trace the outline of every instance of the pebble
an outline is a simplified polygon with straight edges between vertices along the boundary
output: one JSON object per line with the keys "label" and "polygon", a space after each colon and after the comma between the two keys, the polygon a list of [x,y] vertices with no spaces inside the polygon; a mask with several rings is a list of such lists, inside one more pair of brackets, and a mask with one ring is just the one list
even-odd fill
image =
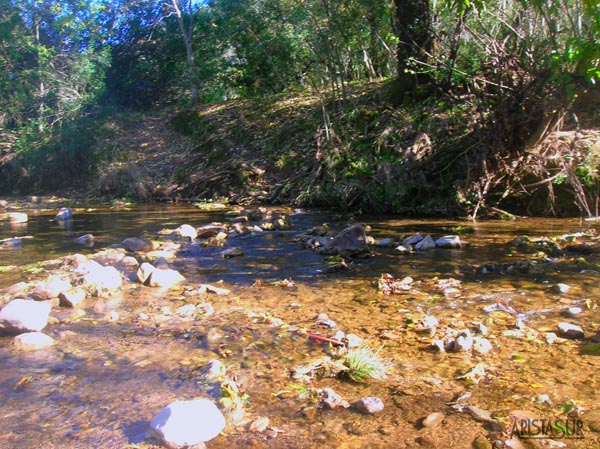
{"label": "pebble", "polygon": [[356,409],[364,413],[372,414],[377,413],[383,411],[384,407],[384,403],[380,398],[376,397],[364,397],[359,400],[353,404]]}
{"label": "pebble", "polygon": [[571,339],[582,339],[586,337],[583,331],[579,326],[570,323],[562,322],[558,324],[558,332],[561,337]]}
{"label": "pebble", "polygon": [[53,345],[55,341],[49,336],[40,332],[29,332],[18,335],[14,338],[13,342],[16,348],[23,350],[36,350],[45,348],[49,347]]}
{"label": "pebble", "polygon": [[482,435],[478,435],[474,440],[472,445],[474,449],[492,449],[492,445],[490,441],[484,436]]}
{"label": "pebble", "polygon": [[427,428],[434,427],[442,423],[442,422],[445,417],[444,413],[438,412],[433,412],[423,419],[422,424],[422,426]]}
{"label": "pebble", "polygon": [[567,293],[570,289],[571,288],[569,285],[562,283],[557,283],[559,284],[555,284],[552,288],[552,291],[555,293],[563,294]]}

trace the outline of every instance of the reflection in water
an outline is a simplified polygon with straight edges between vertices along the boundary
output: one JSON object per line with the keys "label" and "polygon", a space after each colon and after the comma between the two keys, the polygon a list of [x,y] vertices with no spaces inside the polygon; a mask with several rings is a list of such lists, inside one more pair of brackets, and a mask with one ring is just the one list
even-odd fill
{"label": "reflection in water", "polygon": [[[529,220],[469,223],[437,220],[406,220],[395,217],[361,217],[375,239],[387,237],[399,240],[418,231],[439,237],[462,225],[473,229],[463,236],[465,248],[399,255],[391,248],[375,248],[373,257],[353,261],[351,270],[327,273],[328,261],[295,241],[296,233],[332,220],[326,213],[293,213],[293,230],[250,234],[227,243],[243,248],[244,256],[223,260],[222,249],[193,245],[181,249],[172,265],[188,278],[182,287],[170,290],[154,289],[127,282],[122,296],[87,299],[84,316],[70,322],[68,310],[55,309],[56,320],[43,331],[57,340],[51,349],[19,354],[10,347],[10,337],[0,338],[0,388],[3,396],[1,448],[79,449],[96,447],[115,449],[144,441],[148,421],[170,401],[208,395],[218,401],[219,389],[199,376],[207,360],[219,358],[250,399],[245,406],[250,417],[267,416],[278,432],[254,433],[232,428],[209,443],[209,448],[332,448],[451,447],[469,447],[478,434],[489,435],[491,425],[475,420],[447,404],[468,392],[469,402],[498,416],[500,423],[511,409],[525,409],[539,417],[554,416],[572,401],[588,410],[584,422],[598,423],[596,375],[600,367],[599,356],[581,354],[586,343],[566,340],[548,344],[546,338],[562,320],[577,324],[591,337],[598,329],[598,273],[588,268],[599,261],[589,256],[585,271],[564,260],[538,257],[535,271],[481,275],[471,267],[488,263],[507,264],[532,258],[507,246],[516,235],[558,235],[582,230],[577,220]],[[57,210],[43,210],[31,214],[22,248],[0,252],[2,266],[18,266],[78,252],[89,254],[133,236],[153,236],[161,229],[226,221],[222,213],[206,213],[188,205],[157,205],[114,210],[104,206],[76,211],[69,229],[62,229],[53,218]],[[364,338],[394,365],[387,381],[361,384],[326,377],[305,384],[291,380],[289,370],[328,355],[329,348],[306,338],[299,328],[331,337],[338,329]],[[414,330],[414,323],[428,314],[437,318],[439,333],[448,328],[486,329],[494,350],[486,356],[469,353],[437,353],[430,351],[431,334]],[[350,402],[365,396],[378,396],[385,402],[384,413],[367,417],[351,409],[320,410],[315,405],[315,389],[332,388]],[[377,292],[377,281],[383,273],[414,278],[415,289],[388,297]],[[489,379],[477,385],[459,379],[481,362],[489,366]],[[0,273],[0,287],[46,273],[32,274],[18,269]],[[196,284],[222,281],[233,293],[224,297],[198,291]],[[417,424],[435,410],[445,413],[444,425],[426,430]],[[460,293],[446,296],[434,277],[460,279]],[[93,250],[74,243],[73,237],[93,233],[96,245]],[[7,223],[0,224],[0,240],[17,235]],[[324,312],[338,327],[326,328],[315,317]],[[567,294],[558,294],[551,287],[561,281],[571,286]],[[597,447],[593,434],[577,447]],[[181,311],[191,303],[199,313],[190,315]],[[514,315],[492,307],[503,303]],[[573,306],[582,309],[577,315],[566,315]]]}

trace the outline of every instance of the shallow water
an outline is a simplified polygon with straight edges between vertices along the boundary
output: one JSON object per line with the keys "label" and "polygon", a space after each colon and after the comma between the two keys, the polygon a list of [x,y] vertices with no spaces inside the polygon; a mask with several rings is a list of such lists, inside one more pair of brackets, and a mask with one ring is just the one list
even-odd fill
{"label": "shallow water", "polygon": [[[243,407],[248,417],[268,416],[273,430],[257,433],[230,426],[207,446],[211,448],[355,448],[470,447],[478,435],[501,440],[490,423],[480,422],[448,405],[457,395],[472,393],[466,403],[492,412],[497,422],[505,422],[509,410],[524,409],[540,418],[561,416],[568,403],[580,408],[585,434],[583,439],[558,438],[567,447],[597,448],[600,423],[597,377],[600,356],[583,354],[590,341],[563,340],[549,345],[543,336],[563,320],[579,325],[590,338],[599,330],[600,274],[588,268],[598,263],[598,256],[586,256],[586,270],[574,264],[572,256],[560,260],[536,259],[543,269],[520,273],[479,273],[472,267],[488,264],[508,264],[535,257],[515,250],[508,245],[516,235],[553,236],[597,229],[597,225],[576,220],[523,219],[512,222],[472,222],[402,219],[395,217],[359,217],[374,238],[401,238],[419,232],[441,237],[457,226],[468,226],[474,231],[460,236],[467,244],[464,248],[400,255],[391,248],[373,248],[373,257],[354,261],[349,271],[327,272],[331,262],[300,245],[295,235],[327,221],[340,230],[344,225],[325,212],[292,212],[293,229],[239,237],[228,244],[244,248],[244,257],[222,259],[219,248],[189,247],[179,252],[173,264],[187,279],[180,289],[163,290],[127,284],[119,296],[86,300],[84,316],[70,322],[64,309],[54,309],[55,322],[43,331],[58,340],[54,348],[23,354],[11,349],[11,337],[0,337],[0,389],[3,398],[1,448],[120,448],[149,441],[145,434],[150,420],[165,405],[174,400],[207,395],[219,400],[214,384],[199,381],[201,368],[210,358],[219,358],[249,399]],[[0,239],[26,235],[21,248],[0,251],[0,265],[17,267],[0,272],[0,289],[22,280],[43,279],[48,272],[23,266],[77,252],[90,255],[129,236],[155,235],[160,229],[227,221],[223,212],[202,212],[190,205],[143,205],[118,210],[103,206],[76,209],[73,221],[64,230],[53,219],[57,208],[28,209],[30,221],[19,229],[0,223]],[[289,370],[327,355],[328,349],[306,338],[298,329],[331,336],[339,329],[362,337],[393,365],[387,380],[361,383],[320,377],[306,383],[291,379]],[[412,324],[425,314],[437,317],[440,329],[470,327],[474,321],[486,324],[493,350],[484,356],[471,353],[436,353],[428,349],[431,335],[414,331]],[[379,396],[386,404],[383,413],[365,416],[351,408],[327,410],[316,407],[315,390],[329,386],[350,402],[365,396]],[[407,293],[385,296],[377,292],[377,281],[383,273],[413,277],[418,285]],[[185,319],[174,313],[181,305],[211,303],[215,314]],[[475,385],[458,378],[482,361],[490,367],[488,379]],[[524,334],[514,337],[518,316],[483,310],[500,302],[513,306],[524,323]],[[461,279],[460,293],[446,296],[437,287],[435,277]],[[194,291],[199,282],[231,288],[231,295],[220,296]],[[435,410],[447,415],[441,425],[423,429],[420,420]],[[84,248],[72,243],[75,235],[92,232],[97,242],[94,248]],[[314,317],[323,312],[338,324],[334,330],[319,326]],[[551,287],[560,281],[572,287],[566,294],[554,293]],[[582,312],[570,318],[564,315],[569,306],[581,306]],[[294,281],[286,286],[274,284],[285,279]]]}

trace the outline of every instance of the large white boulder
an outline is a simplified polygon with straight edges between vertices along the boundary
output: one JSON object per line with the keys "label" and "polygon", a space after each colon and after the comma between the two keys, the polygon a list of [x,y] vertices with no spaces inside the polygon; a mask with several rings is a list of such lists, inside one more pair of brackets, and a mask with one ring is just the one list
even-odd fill
{"label": "large white boulder", "polygon": [[206,442],[216,437],[225,428],[225,419],[223,415],[214,403],[207,399],[194,399],[196,400],[177,401],[168,405],[155,416],[150,425],[152,434],[170,448],[177,449]]}
{"label": "large white boulder", "polygon": [[51,309],[51,305],[47,302],[42,302],[24,299],[14,299],[5,306],[0,312],[0,333],[20,333],[25,332],[40,331],[47,325],[49,316]]}

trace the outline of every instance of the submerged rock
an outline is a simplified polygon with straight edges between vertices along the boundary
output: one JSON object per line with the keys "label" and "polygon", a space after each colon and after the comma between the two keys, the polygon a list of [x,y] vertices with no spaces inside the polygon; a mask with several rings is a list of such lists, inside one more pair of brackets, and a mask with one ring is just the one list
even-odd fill
{"label": "submerged rock", "polygon": [[41,331],[47,325],[51,309],[51,305],[47,302],[42,302],[24,299],[15,299],[7,304],[0,312],[0,333],[18,333],[36,331]]}
{"label": "submerged rock", "polygon": [[225,418],[213,402],[207,399],[195,399],[197,400],[177,401],[169,404],[154,417],[150,425],[152,433],[169,448],[178,449],[203,443],[216,437],[225,428]]}
{"label": "submerged rock", "polygon": [[133,252],[140,251],[151,251],[156,248],[152,241],[144,238],[135,237],[131,237],[123,240],[122,245],[128,250]]}
{"label": "submerged rock", "polygon": [[433,239],[430,235],[428,235],[414,245],[414,249],[418,251],[424,251],[436,248],[436,244]]}
{"label": "submerged rock", "polygon": [[449,235],[438,238],[435,242],[435,246],[439,248],[458,248],[462,247],[462,243],[458,235]]}
{"label": "submerged rock", "polygon": [[46,348],[51,346],[56,342],[51,337],[47,335],[40,332],[29,332],[18,335],[14,338],[13,343],[16,348],[22,350],[36,350]]}
{"label": "submerged rock", "polygon": [[377,413],[383,411],[384,407],[384,403],[380,398],[376,397],[364,397],[359,400],[353,404],[356,409],[364,413],[372,414]]}
{"label": "submerged rock", "polygon": [[22,223],[26,223],[28,220],[28,216],[26,213],[12,212],[8,214],[8,219],[10,223],[15,224]]}
{"label": "submerged rock", "polygon": [[94,236],[91,234],[85,234],[77,238],[73,241],[76,243],[87,247],[93,247],[94,245]]}
{"label": "submerged rock", "polygon": [[55,217],[55,220],[60,221],[66,221],[72,219],[73,215],[72,209],[67,207],[61,207],[57,213]]}

